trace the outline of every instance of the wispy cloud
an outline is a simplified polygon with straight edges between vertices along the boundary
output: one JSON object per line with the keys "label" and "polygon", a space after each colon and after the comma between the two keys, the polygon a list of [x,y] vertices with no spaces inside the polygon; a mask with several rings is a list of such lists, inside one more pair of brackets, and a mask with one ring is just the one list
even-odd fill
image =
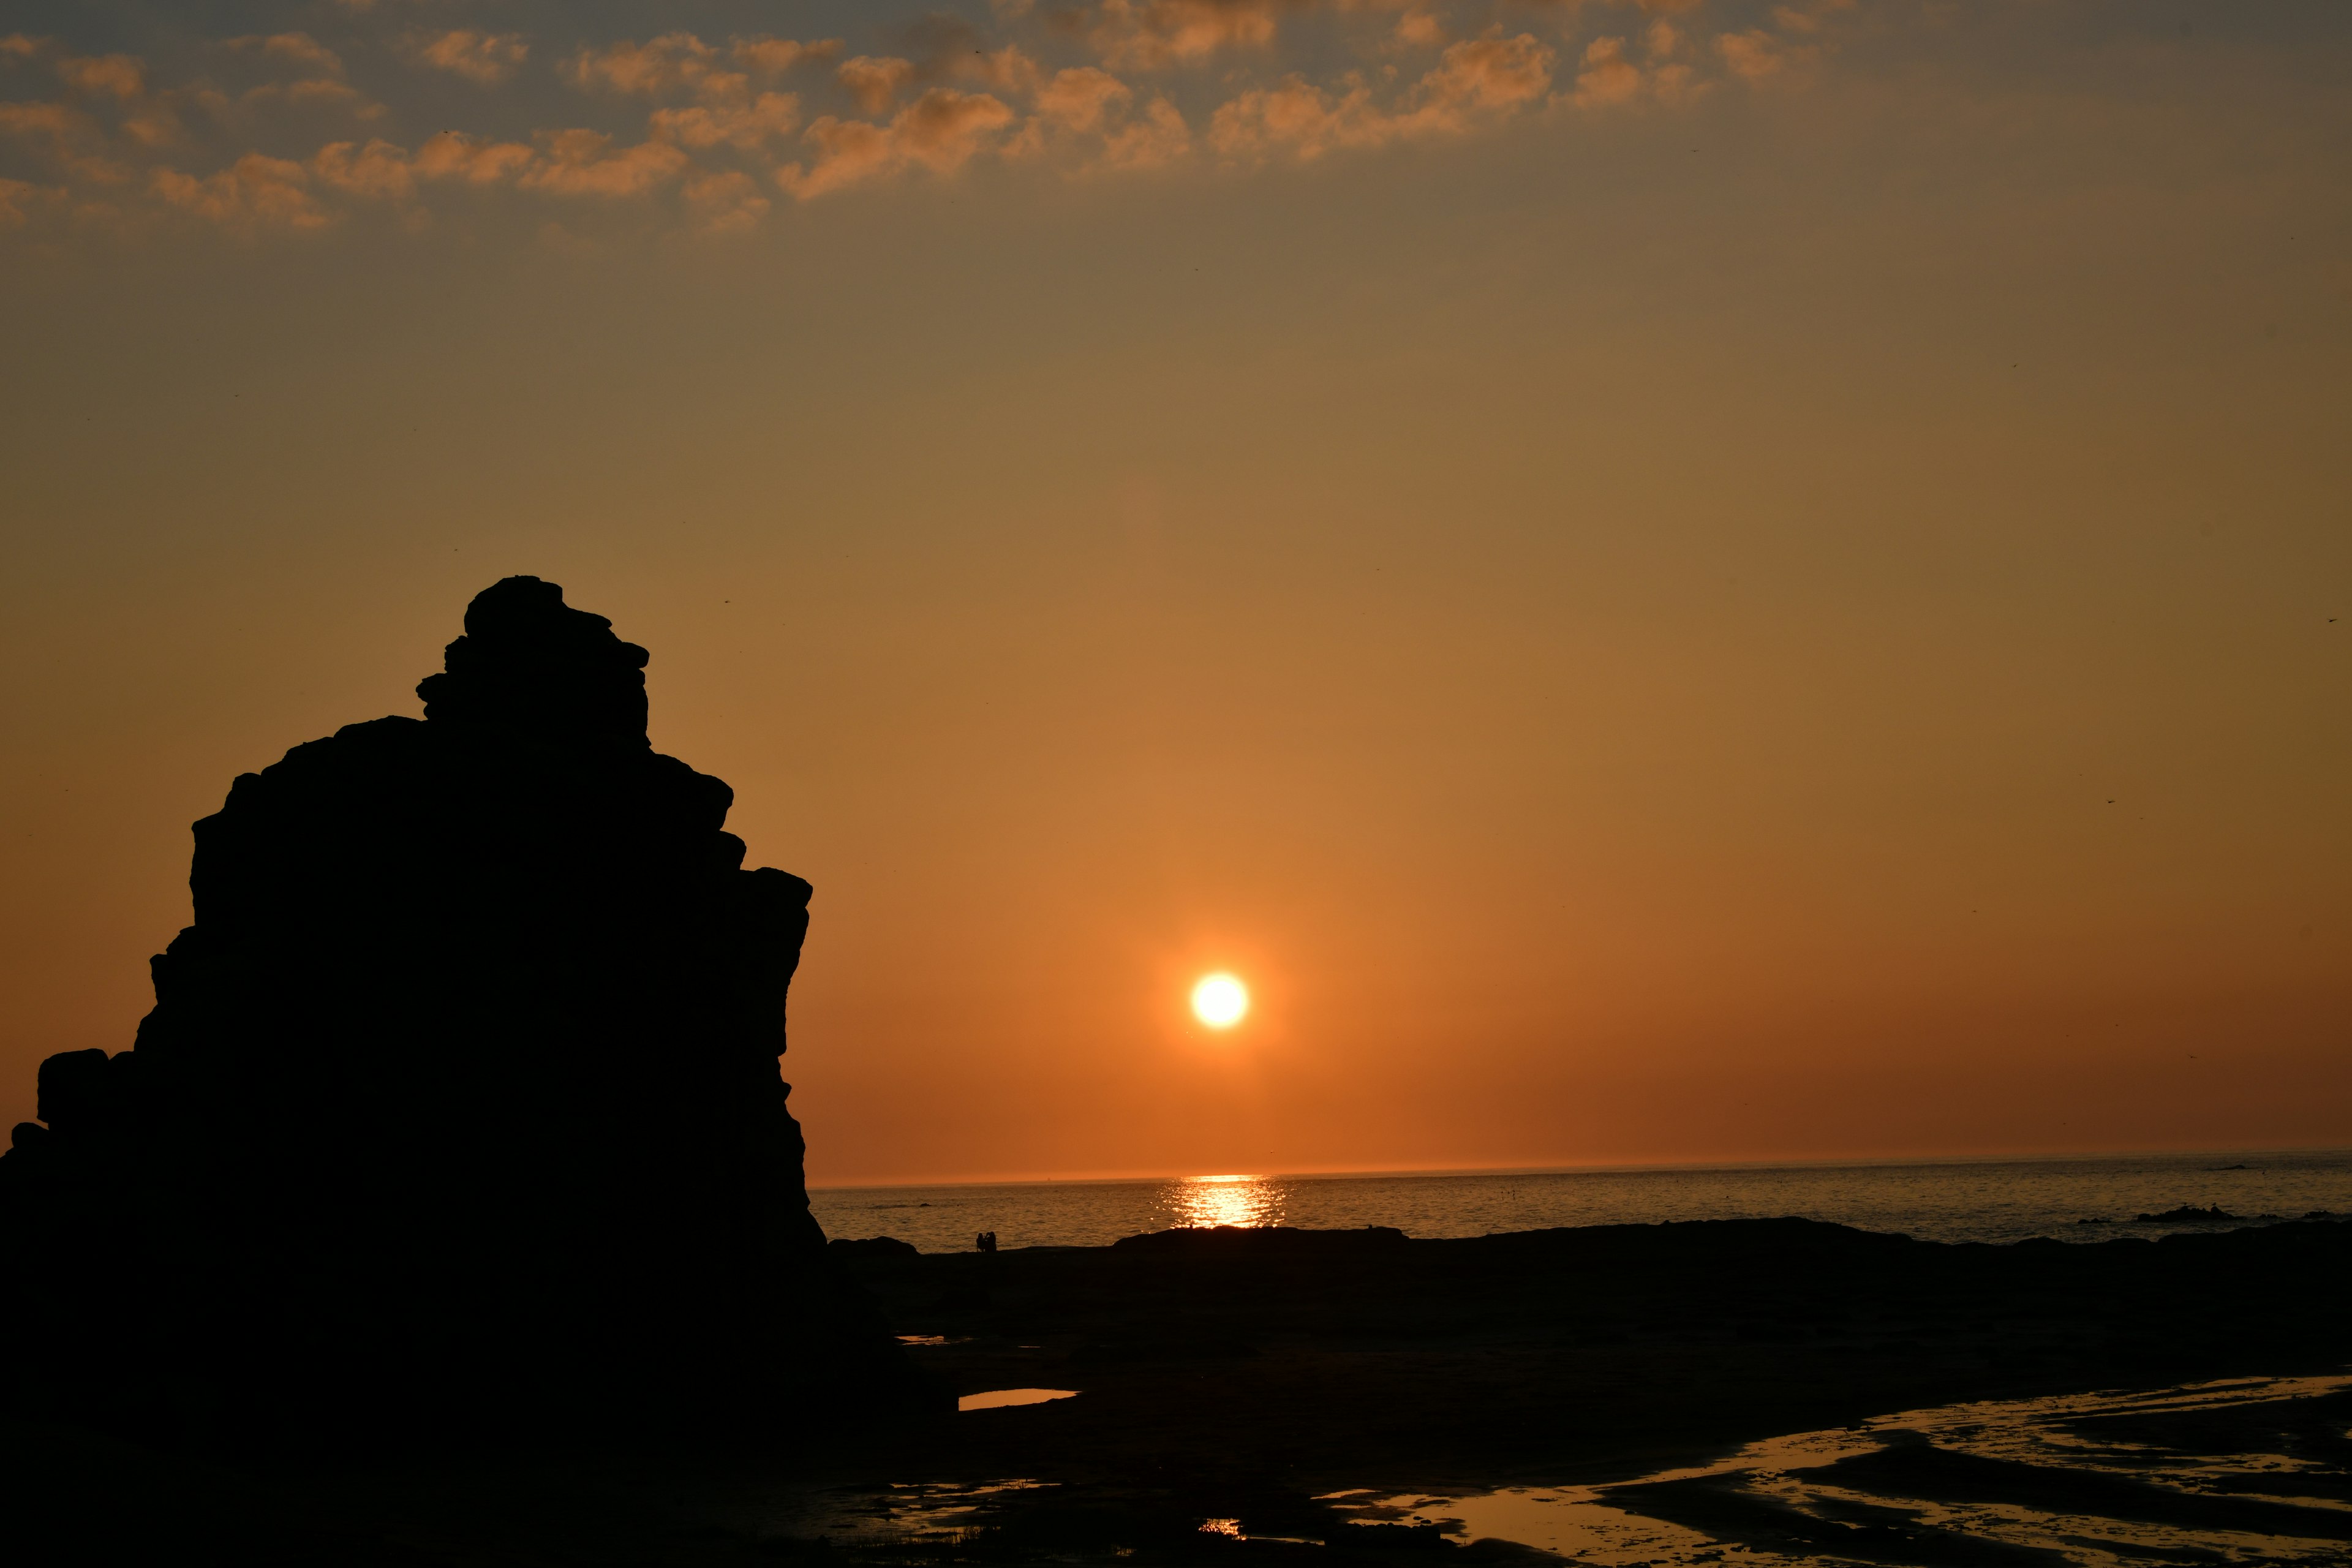
{"label": "wispy cloud", "polygon": [[412,163],[404,149],[379,139],[360,147],[350,142],[332,142],[321,148],[310,163],[312,172],[323,183],[338,190],[366,198],[405,201],[414,195],[415,182]]}
{"label": "wispy cloud", "polygon": [[733,39],[730,46],[730,58],[736,64],[772,77],[780,75],[804,61],[816,62],[833,58],[841,52],[842,40],[832,39],[803,42],[772,37]]}
{"label": "wispy cloud", "polygon": [[417,42],[416,56],[425,64],[487,87],[503,83],[520,68],[529,56],[529,42],[520,34],[492,34],[459,27]]}
{"label": "wispy cloud", "polygon": [[14,227],[23,226],[27,220],[26,207],[38,193],[38,188],[30,182],[13,179],[0,179],[0,227]]}
{"label": "wispy cloud", "polygon": [[719,50],[690,33],[674,32],[642,42],[622,40],[599,50],[583,49],[565,65],[565,73],[580,88],[651,98],[697,85],[720,65]]}
{"label": "wispy cloud", "polygon": [[1223,50],[1271,44],[1276,33],[1276,6],[1271,0],[1103,0],[1091,37],[1105,63],[1115,68],[1154,70],[1203,61]]}
{"label": "wispy cloud", "polygon": [[511,181],[533,162],[537,155],[530,145],[510,142],[492,142],[453,131],[437,133],[421,145],[412,165],[419,178],[488,186]]}
{"label": "wispy cloud", "polygon": [[799,99],[793,94],[765,91],[753,97],[747,90],[708,94],[705,103],[656,110],[647,121],[655,136],[691,149],[709,149],[724,145],[752,153],[772,140],[788,135],[800,122]]}
{"label": "wispy cloud", "polygon": [[1234,159],[1255,159],[1279,153],[1310,162],[1336,150],[1371,147],[1403,139],[1464,133],[1483,119],[1499,118],[1541,100],[1549,88],[1557,52],[1530,34],[1461,41],[1445,48],[1438,65],[1418,80],[1400,109],[1385,108],[1367,83],[1358,78],[1335,95],[1295,75],[1275,88],[1244,92],[1218,108],[1211,122],[1210,141],[1219,153]]}
{"label": "wispy cloud", "polygon": [[289,64],[299,68],[331,76],[343,75],[343,63],[339,56],[305,32],[289,32],[266,36],[251,35],[227,40],[231,49],[257,53],[270,60]]}
{"label": "wispy cloud", "polygon": [[[582,45],[534,77],[531,39],[472,25],[416,30],[425,7],[385,0],[372,10],[347,5],[346,30],[251,32],[215,42],[265,79],[229,94],[199,71],[176,75],[129,52],[82,56],[26,33],[0,36],[0,85],[34,83],[35,95],[0,101],[0,136],[16,146],[4,223],[16,232],[37,226],[58,204],[37,193],[93,191],[249,233],[320,228],[374,205],[422,225],[462,188],[510,193],[502,201],[657,203],[678,225],[710,234],[736,233],[770,218],[781,195],[803,202],[903,176],[952,177],[985,159],[1016,163],[1031,177],[1097,177],[1177,167],[1239,171],[1276,160],[1300,165],[1403,142],[1484,138],[1522,121],[1563,135],[1593,113],[1663,112],[1716,88],[1799,87],[1837,49],[1853,0],[1559,0],[1499,28],[1488,11],[1415,0],[997,0],[993,24],[937,16],[849,47],[843,39],[659,32]],[[446,98],[419,99],[406,118],[379,64],[402,58],[482,89],[483,122],[448,127]],[[345,123],[308,132],[299,111],[335,112]]]}
{"label": "wispy cloud", "polygon": [[92,58],[67,58],[58,61],[56,74],[72,89],[89,96],[106,95],[125,102],[140,98],[144,92],[144,65],[141,60],[121,53]]}
{"label": "wispy cloud", "polygon": [[690,164],[688,154],[672,143],[653,140],[615,150],[611,135],[587,129],[570,129],[539,134],[540,156],[522,167],[517,183],[524,188],[572,196],[637,197],[677,179]]}
{"label": "wispy cloud", "polygon": [[812,124],[804,139],[817,150],[814,163],[805,167],[794,163],[778,173],[779,184],[803,200],[918,165],[942,175],[960,169],[1015,119],[1012,109],[991,94],[968,94],[950,89],[931,89],[884,124],[825,116]]}
{"label": "wispy cloud", "polygon": [[887,109],[916,74],[912,62],[901,58],[859,56],[845,61],[836,69],[836,77],[866,113],[877,114]]}
{"label": "wispy cloud", "polygon": [[244,155],[228,168],[201,179],[170,168],[157,168],[151,176],[153,191],[170,205],[226,226],[248,229],[272,227],[299,230],[324,227],[331,219],[309,192],[310,174],[302,164],[254,153]]}

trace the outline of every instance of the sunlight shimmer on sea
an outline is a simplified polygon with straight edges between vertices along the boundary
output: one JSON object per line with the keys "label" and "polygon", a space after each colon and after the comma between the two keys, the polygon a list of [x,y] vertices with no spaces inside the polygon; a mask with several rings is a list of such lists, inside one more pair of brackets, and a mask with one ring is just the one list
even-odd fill
{"label": "sunlight shimmer on sea", "polygon": [[1246,1227],[1279,1225],[1283,1220],[1285,1184],[1265,1177],[1244,1174],[1222,1174],[1193,1177],[1171,1184],[1162,1198],[1163,1205],[1173,1213],[1175,1225],[1186,1226],[1230,1226]]}
{"label": "sunlight shimmer on sea", "polygon": [[[997,1231],[1004,1247],[1107,1245],[1123,1237],[1181,1226],[1284,1225],[1319,1230],[1391,1225],[1414,1237],[1464,1237],[1545,1227],[1793,1215],[1947,1242],[2010,1242],[2038,1235],[2074,1243],[2305,1216],[2316,1211],[2352,1213],[2352,1152],[2272,1152],[1896,1164],[1328,1175],[1223,1174],[1148,1180],[814,1189],[811,1208],[830,1237],[895,1236],[926,1251],[967,1249],[976,1231]],[[2182,1207],[2217,1207],[2238,1221],[2138,1222]]]}

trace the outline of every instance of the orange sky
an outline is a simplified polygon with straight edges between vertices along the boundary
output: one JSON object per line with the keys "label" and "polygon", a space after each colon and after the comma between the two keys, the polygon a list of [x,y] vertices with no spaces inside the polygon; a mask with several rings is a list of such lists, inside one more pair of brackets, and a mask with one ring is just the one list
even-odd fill
{"label": "orange sky", "polygon": [[[0,899],[0,1115],[30,1116],[34,1063],[54,1049],[126,1047],[149,1000],[144,963],[187,918],[188,824],[290,745],[415,702],[472,592],[515,571],[547,576],[650,649],[655,744],[731,782],[751,853],[817,886],[787,1062],[816,1181],[1828,1157],[2352,1142],[2352,443],[2344,439],[2352,335],[2352,23],[2334,5],[1388,6],[1223,3],[967,13],[964,35],[836,8],[473,6],[467,26],[386,0],[373,7],[226,5],[194,37],[106,6],[56,8],[0,51],[0,631],[6,655]],[[1188,1022],[1185,992],[1213,966],[1247,978],[1258,1009],[1227,1037]],[[431,172],[435,135],[507,157],[495,178]]]}

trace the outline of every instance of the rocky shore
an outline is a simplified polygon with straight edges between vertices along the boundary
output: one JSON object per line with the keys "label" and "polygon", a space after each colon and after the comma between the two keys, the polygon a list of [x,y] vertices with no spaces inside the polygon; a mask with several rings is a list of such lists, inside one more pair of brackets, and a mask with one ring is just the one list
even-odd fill
{"label": "rocky shore", "polygon": [[[771,1443],[584,1440],[351,1458],[281,1451],[192,1458],[19,1419],[8,1427],[12,1484],[37,1486],[52,1506],[16,1518],[78,1521],[46,1561],[93,1561],[154,1544],[234,1542],[248,1562],[579,1563],[1387,1562],[1404,1551],[1467,1563],[1554,1561],[1530,1549],[1370,1516],[1354,1500],[1387,1493],[1631,1482],[1756,1440],[1924,1406],[2344,1369],[2352,1343],[2340,1304],[2352,1279],[2352,1226],[2326,1221],[2088,1245],[1944,1246],[1791,1219],[1559,1230],[1419,1241],[1395,1232],[1171,1231],[1102,1247],[928,1256],[884,1239],[835,1240],[826,1254],[841,1287],[865,1295],[940,1396],[928,1414],[898,1407]],[[1622,1489],[1615,1502],[1803,1560],[1916,1563],[2071,1561],[1955,1541],[1898,1509],[1860,1522],[1820,1519],[1703,1478]],[[1937,1451],[1853,1460],[1839,1480],[2015,1496],[2170,1520],[2202,1510],[2235,1529],[2335,1529],[2326,1510],[2244,1500],[2206,1507],[2134,1479],[1979,1462]],[[2281,1408],[2249,1443],[2298,1449],[2302,1486],[2352,1501],[2352,1448],[2336,1396]],[[947,1397],[1014,1389],[1069,1391],[1076,1396],[950,1414]],[[924,1515],[925,1495],[954,1498],[945,1515]]]}

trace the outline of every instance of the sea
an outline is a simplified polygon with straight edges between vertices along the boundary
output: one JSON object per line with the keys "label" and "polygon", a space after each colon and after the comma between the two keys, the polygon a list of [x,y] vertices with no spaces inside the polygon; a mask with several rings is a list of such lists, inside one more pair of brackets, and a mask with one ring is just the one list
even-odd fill
{"label": "sea", "polygon": [[1182,1226],[1396,1227],[1415,1237],[1466,1237],[1546,1227],[1796,1216],[1941,1242],[2009,1243],[2038,1236],[2072,1243],[2352,1214],[2352,1150],[1954,1160],[1911,1163],[1780,1164],[1340,1174],[1216,1173],[1157,1179],[814,1188],[811,1206],[829,1238],[896,1237],[929,1253],[972,1249],[981,1232],[992,1232],[999,1247],[1103,1246],[1128,1236]]}

